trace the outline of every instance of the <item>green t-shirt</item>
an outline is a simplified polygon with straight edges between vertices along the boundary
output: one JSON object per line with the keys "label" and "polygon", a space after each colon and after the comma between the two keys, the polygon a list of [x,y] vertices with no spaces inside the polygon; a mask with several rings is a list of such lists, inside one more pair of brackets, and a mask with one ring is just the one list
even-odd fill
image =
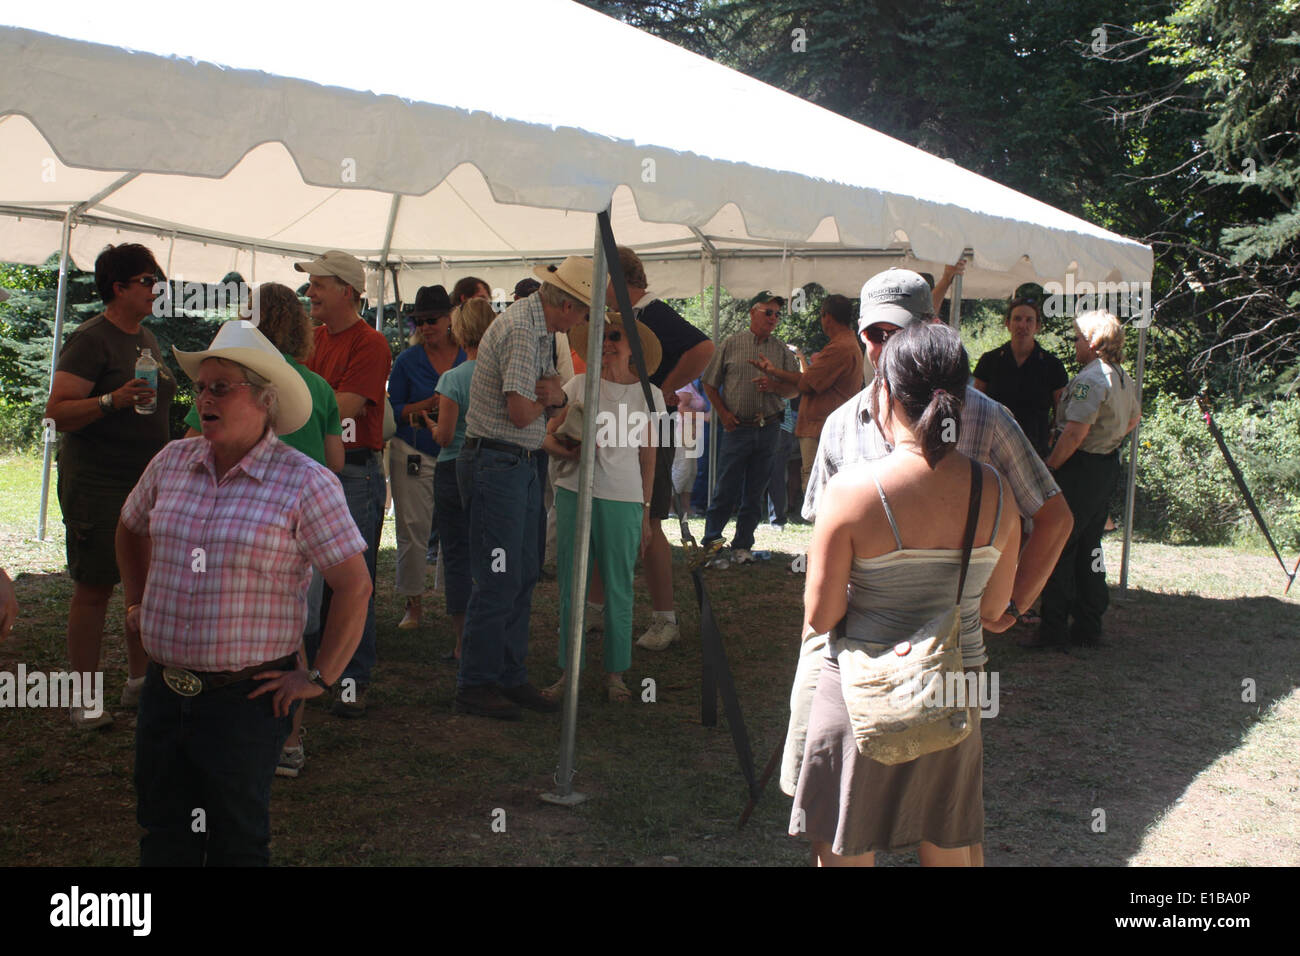
{"label": "green t-shirt", "polygon": [[[286,359],[305,381],[312,398],[312,412],[306,424],[290,434],[278,436],[279,440],[308,456],[321,465],[325,465],[324,440],[325,435],[341,435],[341,422],[335,394],[323,378],[289,356],[285,355]],[[201,432],[201,422],[195,406],[186,417],[185,422],[189,427]]]}

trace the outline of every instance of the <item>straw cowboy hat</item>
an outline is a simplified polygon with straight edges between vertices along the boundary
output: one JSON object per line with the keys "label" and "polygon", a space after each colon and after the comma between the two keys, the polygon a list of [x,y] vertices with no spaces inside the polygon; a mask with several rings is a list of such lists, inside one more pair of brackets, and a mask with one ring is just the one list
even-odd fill
{"label": "straw cowboy hat", "polygon": [[312,409],[312,399],[305,380],[257,328],[244,320],[230,320],[222,325],[206,351],[184,352],[173,346],[173,352],[180,366],[192,380],[197,380],[202,362],[212,357],[235,362],[251,370],[277,387],[279,411],[273,424],[275,432],[280,435],[291,433],[304,426],[310,417]]}
{"label": "straw cowboy hat", "polygon": [[[644,323],[634,320],[637,333],[640,340],[645,359],[647,375],[654,375],[662,360],[663,350],[658,337]],[[570,345],[590,370],[592,366],[588,358],[588,333],[591,323],[584,321],[574,326],[568,333]],[[606,314],[606,327],[623,329],[624,325],[620,313],[609,310]],[[635,371],[635,361],[631,365]]]}
{"label": "straw cowboy hat", "polygon": [[533,271],[535,276],[543,282],[552,284],[590,306],[592,299],[592,289],[593,267],[591,260],[583,257],[569,256],[558,266],[536,266]]}

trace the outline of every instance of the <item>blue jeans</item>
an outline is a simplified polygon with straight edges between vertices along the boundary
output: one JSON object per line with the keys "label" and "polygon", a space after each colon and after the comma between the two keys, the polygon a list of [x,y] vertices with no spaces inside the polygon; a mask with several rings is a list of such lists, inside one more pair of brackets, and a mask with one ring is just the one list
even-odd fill
{"label": "blue jeans", "polygon": [[737,427],[729,432],[724,431],[719,438],[719,468],[713,503],[706,516],[706,526],[702,544],[706,546],[721,537],[738,499],[740,504],[735,533],[731,543],[733,548],[749,549],[753,546],[754,536],[772,469],[772,463],[780,433],[780,419],[761,427]]}
{"label": "blue jeans", "polygon": [[469,552],[469,517],[461,499],[457,474],[457,463],[454,459],[437,463],[435,467],[435,528],[441,539],[444,558],[443,568],[447,614],[465,614],[472,588]]}
{"label": "blue jeans", "polygon": [[485,448],[463,449],[457,461],[457,478],[462,500],[469,513],[469,560],[473,583],[466,613],[458,687],[463,688],[494,684],[509,688],[525,684],[532,593],[540,572],[538,542],[541,490],[535,463],[516,454]]}
{"label": "blue jeans", "polygon": [[792,453],[797,447],[793,432],[781,430],[773,457],[766,498],[770,500],[769,521],[773,524],[782,525],[786,523],[788,507],[787,477],[788,461]]}
{"label": "blue jeans", "polygon": [[[385,481],[380,458],[376,453],[366,465],[345,464],[340,476],[348,509],[358,530],[366,542],[365,560],[372,585],[362,639],[341,677],[354,679],[359,690],[369,685],[372,671],[377,661],[377,651],[374,600],[377,555],[382,529],[386,491]],[[327,595],[322,611],[322,631],[327,620],[329,601],[332,595],[327,585]],[[314,648],[309,651],[314,656]]]}
{"label": "blue jeans", "polygon": [[[280,751],[290,731],[291,717],[274,717],[271,693],[249,701],[247,696],[260,682],[249,679],[191,697],[182,697],[165,686],[158,665],[149,666],[137,717],[135,777],[138,822],[147,832],[141,839],[141,866],[266,866],[269,862],[271,785]],[[201,819],[204,828],[194,832]]]}

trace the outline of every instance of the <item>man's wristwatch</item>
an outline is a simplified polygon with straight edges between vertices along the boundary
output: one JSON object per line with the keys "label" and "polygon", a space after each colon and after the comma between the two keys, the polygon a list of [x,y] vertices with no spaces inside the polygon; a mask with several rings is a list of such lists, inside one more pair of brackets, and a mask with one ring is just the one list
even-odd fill
{"label": "man's wristwatch", "polygon": [[107,415],[116,409],[113,403],[112,392],[102,394],[98,397],[99,409]]}
{"label": "man's wristwatch", "polygon": [[319,669],[310,669],[307,675],[310,681],[326,691],[330,690],[331,685],[325,681]]}

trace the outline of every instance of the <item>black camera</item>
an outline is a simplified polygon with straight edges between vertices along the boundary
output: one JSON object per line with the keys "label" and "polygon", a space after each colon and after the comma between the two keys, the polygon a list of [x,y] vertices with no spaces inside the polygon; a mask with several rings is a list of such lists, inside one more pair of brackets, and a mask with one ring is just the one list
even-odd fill
{"label": "black camera", "polygon": [[422,456],[418,454],[407,455],[406,466],[406,471],[409,476],[416,476],[420,475]]}

